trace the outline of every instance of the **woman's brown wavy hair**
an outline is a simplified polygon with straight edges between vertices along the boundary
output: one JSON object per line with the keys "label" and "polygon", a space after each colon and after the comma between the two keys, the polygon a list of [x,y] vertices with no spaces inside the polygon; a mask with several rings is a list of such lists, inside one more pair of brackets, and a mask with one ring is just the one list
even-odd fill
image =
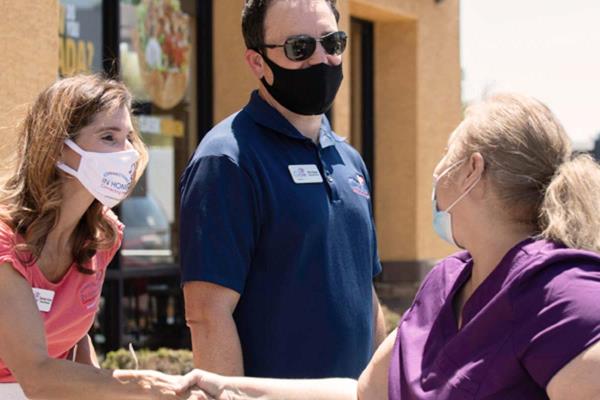
{"label": "woman's brown wavy hair", "polygon": [[[125,106],[131,112],[132,96],[123,83],[97,75],[81,75],[57,81],[39,95],[30,108],[23,122],[18,129],[17,161],[15,174],[9,179],[0,191],[0,220],[25,239],[22,243],[15,243],[15,249],[20,261],[30,265],[39,258],[49,232],[55,227],[59,219],[62,196],[60,171],[55,167],[61,156],[65,140],[76,138],[80,130],[91,123],[97,114]],[[88,274],[95,273],[85,265],[99,250],[113,248],[118,240],[117,226],[106,213],[104,206],[95,199],[75,228],[72,252],[72,257],[80,272]],[[139,179],[147,163],[147,152],[138,134],[133,132],[131,143],[141,156],[136,168],[135,182]]]}

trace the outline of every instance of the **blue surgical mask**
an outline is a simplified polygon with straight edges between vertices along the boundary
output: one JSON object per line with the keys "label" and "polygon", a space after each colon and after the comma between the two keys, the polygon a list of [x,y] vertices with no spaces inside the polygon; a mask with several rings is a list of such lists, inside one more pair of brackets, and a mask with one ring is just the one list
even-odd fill
{"label": "blue surgical mask", "polygon": [[458,165],[462,164],[465,160],[463,159],[453,164],[446,169],[438,176],[434,176],[432,196],[433,227],[438,236],[447,242],[457,247],[461,247],[456,242],[452,230],[452,217],[449,211],[472,190],[479,181],[481,177],[478,178],[477,181],[462,194],[444,211],[439,210],[436,197],[436,190],[437,184],[441,178]]}

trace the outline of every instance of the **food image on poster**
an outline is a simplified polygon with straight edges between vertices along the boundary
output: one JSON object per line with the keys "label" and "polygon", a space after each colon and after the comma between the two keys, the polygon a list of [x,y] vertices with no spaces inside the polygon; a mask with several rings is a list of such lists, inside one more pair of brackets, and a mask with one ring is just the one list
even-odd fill
{"label": "food image on poster", "polygon": [[163,109],[170,109],[175,106],[184,98],[189,79],[190,46],[189,17],[182,12],[179,0],[143,0],[136,6],[137,23],[132,32],[132,41],[138,57],[139,66],[144,88],[154,104]]}

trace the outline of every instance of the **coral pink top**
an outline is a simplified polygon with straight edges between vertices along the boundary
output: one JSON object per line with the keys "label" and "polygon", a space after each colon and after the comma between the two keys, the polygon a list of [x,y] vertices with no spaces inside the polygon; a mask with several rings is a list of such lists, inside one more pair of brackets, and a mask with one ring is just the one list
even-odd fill
{"label": "coral pink top", "polygon": [[[23,240],[20,236],[16,235],[8,226],[0,222],[0,267],[4,264],[9,264],[26,279],[32,288],[44,289],[55,292],[49,312],[39,311],[44,323],[48,352],[51,358],[65,359],[69,352],[80,339],[86,335],[93,323],[98,307],[106,268],[121,244],[122,239],[123,225],[111,211],[107,211],[107,215],[116,223],[119,232],[117,244],[111,249],[98,251],[85,267],[95,270],[95,274],[90,275],[79,272],[73,263],[61,280],[54,283],[47,280],[36,264],[26,265],[20,262],[14,249],[14,244]],[[17,382],[10,371],[0,358],[0,383]]]}

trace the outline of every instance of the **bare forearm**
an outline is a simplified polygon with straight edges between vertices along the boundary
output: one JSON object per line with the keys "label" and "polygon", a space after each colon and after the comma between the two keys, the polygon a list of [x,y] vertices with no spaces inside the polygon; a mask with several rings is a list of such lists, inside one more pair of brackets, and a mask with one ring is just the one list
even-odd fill
{"label": "bare forearm", "polygon": [[374,342],[374,351],[378,348],[385,339],[387,334],[386,329],[384,316],[380,307],[378,310],[378,314],[376,317],[375,325]]}
{"label": "bare forearm", "polygon": [[385,340],[387,335],[384,315],[379,301],[376,293],[373,289],[373,305],[374,323],[373,350],[375,351],[381,344]]}
{"label": "bare forearm", "polygon": [[310,380],[293,380],[271,379],[240,377],[224,377],[223,384],[220,394],[226,395],[218,398],[225,398],[233,400],[250,400],[254,399],[267,400],[303,400],[307,399],[316,400],[357,400],[357,381],[346,378],[337,378]]}
{"label": "bare forearm", "polygon": [[[29,399],[33,400],[40,399],[48,400],[59,399],[64,400],[81,398],[85,392],[85,398],[91,400],[117,399],[129,400],[156,399],[163,398],[158,387],[151,388],[148,381],[143,382],[139,379],[131,379],[127,381],[121,381],[112,376],[114,371],[99,369],[88,365],[84,365],[65,360],[50,359],[37,365],[22,379],[17,375],[18,380]],[[175,395],[169,396],[165,394],[164,399],[178,399]]]}
{"label": "bare forearm", "polygon": [[234,319],[229,315],[222,316],[216,316],[207,320],[194,322],[189,322],[192,334],[192,341],[195,367],[208,371],[228,376],[244,376],[243,360],[240,341]]}

